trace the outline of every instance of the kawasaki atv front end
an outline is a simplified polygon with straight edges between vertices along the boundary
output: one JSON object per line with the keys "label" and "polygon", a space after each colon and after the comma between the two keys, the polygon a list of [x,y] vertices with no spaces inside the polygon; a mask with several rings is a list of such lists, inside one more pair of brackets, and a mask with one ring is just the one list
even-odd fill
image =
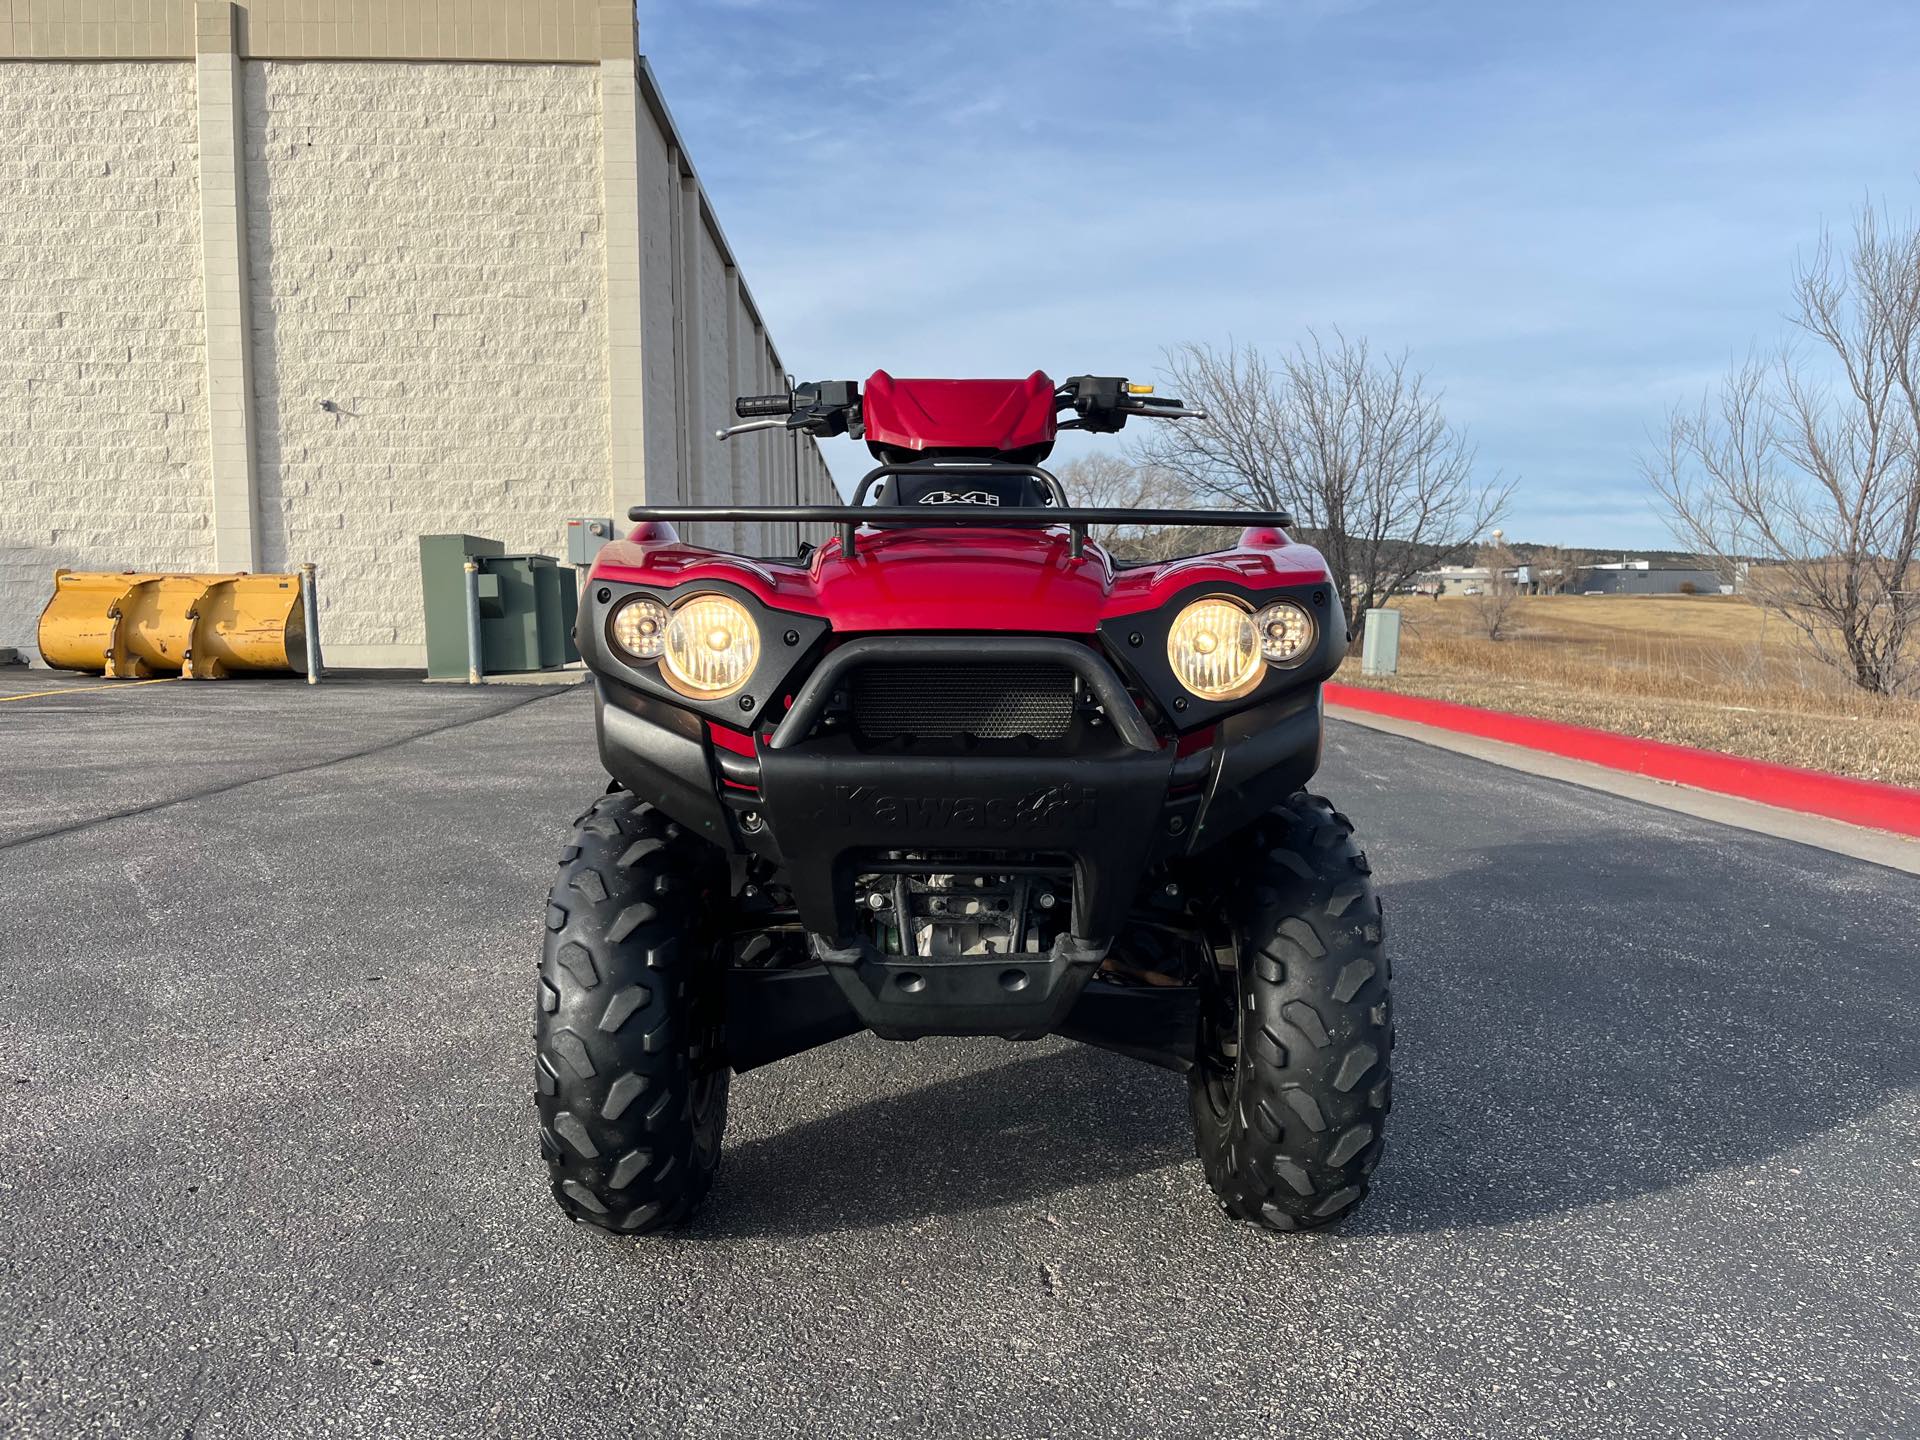
{"label": "kawasaki atv front end", "polygon": [[[699,1202],[718,1162],[728,1076],[864,1030],[894,1041],[933,1035],[1068,1036],[1188,1073],[1200,1153],[1223,1206],[1276,1229],[1326,1223],[1356,1204],[1379,1153],[1391,1035],[1379,908],[1346,819],[1302,791],[1321,758],[1320,686],[1345,656],[1346,628],[1337,589],[1316,551],[1287,539],[1282,514],[1076,509],[1020,444],[1042,403],[1071,406],[1100,429],[1124,382],[1054,387],[1040,375],[1023,382],[869,382],[865,422],[841,414],[852,385],[805,405],[898,438],[908,386],[999,386],[992,397],[948,389],[913,392],[917,416],[972,406],[1006,429],[994,454],[888,455],[847,507],[637,508],[633,535],[599,553],[576,629],[593,680],[599,750],[615,789],[582,819],[550,901],[539,1020],[542,1133],[561,1205],[577,1218],[627,1232],[673,1224]],[[737,557],[680,541],[676,520],[830,524],[834,537],[787,559]],[[1232,547],[1162,563],[1124,565],[1088,537],[1093,524],[1234,528]]]}
{"label": "kawasaki atv front end", "polygon": [[[737,858],[765,907],[845,1004],[844,1024],[900,1040],[938,1033],[1031,1038],[1066,1028],[1134,1050],[1153,1049],[1128,1027],[1109,1035],[1111,1006],[1078,1004],[1135,914],[1179,916],[1186,908],[1178,873],[1302,787],[1318,764],[1321,729],[1318,687],[1345,649],[1339,602],[1322,574],[1298,580],[1271,557],[1299,563],[1290,545],[1236,552],[1254,563],[1167,589],[1162,604],[1100,619],[1087,634],[1043,633],[1050,616],[1029,610],[1035,631],[959,634],[970,604],[958,582],[950,612],[925,629],[842,635],[825,615],[796,608],[802,591],[846,584],[833,541],[786,587],[761,581],[773,565],[756,561],[746,585],[702,577],[667,586],[623,577],[676,572],[688,551],[673,543],[611,548],[597,568],[578,633],[594,677],[601,755],[610,774],[635,795]],[[1242,660],[1208,699],[1175,677],[1176,624],[1198,606],[1236,633],[1261,612],[1284,608],[1294,648],[1284,664]],[[737,1068],[790,1052],[817,1032],[787,1035],[778,1008],[755,1006],[728,1018],[728,1046]],[[666,645],[677,615],[695,654],[719,635],[755,661],[723,689],[669,668]],[[1058,534],[1013,532],[998,542],[1009,555],[1028,550],[1036,573],[1068,565],[1095,573],[1110,593],[1112,564],[1099,550],[1072,560]],[[1190,1060],[1190,1036],[1171,1034],[1163,1059]],[[885,566],[891,550],[885,533],[868,540],[869,563]],[[1131,589],[1157,594],[1160,566]],[[1201,645],[1232,643],[1201,630]]]}

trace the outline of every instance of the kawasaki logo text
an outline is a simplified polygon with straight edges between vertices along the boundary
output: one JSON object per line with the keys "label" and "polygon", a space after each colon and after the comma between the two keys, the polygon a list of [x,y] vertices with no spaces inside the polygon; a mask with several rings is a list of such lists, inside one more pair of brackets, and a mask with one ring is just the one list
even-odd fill
{"label": "kawasaki logo text", "polygon": [[936,796],[891,793],[872,786],[841,786],[834,787],[836,818],[842,827],[895,827],[920,832],[935,831],[1009,832],[1028,829],[1092,829],[1099,824],[1096,793],[1090,786],[1056,785],[1020,797]]}

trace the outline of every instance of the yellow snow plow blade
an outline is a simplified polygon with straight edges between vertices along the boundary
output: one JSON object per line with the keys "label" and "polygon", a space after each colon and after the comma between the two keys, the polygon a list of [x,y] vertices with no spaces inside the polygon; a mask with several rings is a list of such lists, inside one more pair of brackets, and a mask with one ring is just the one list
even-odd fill
{"label": "yellow snow plow blade", "polygon": [[79,572],[62,569],[55,571],[55,593],[38,621],[38,648],[47,666],[133,679],[176,673],[186,678],[217,679],[232,673],[306,673],[307,663],[300,576],[296,574],[188,574]]}

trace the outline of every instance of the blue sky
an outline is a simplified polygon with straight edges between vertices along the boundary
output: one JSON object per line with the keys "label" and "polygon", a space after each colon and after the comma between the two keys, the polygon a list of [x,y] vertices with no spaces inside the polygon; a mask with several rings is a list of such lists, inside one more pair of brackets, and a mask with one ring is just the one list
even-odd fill
{"label": "blue sky", "polygon": [[[783,356],[804,379],[894,374],[1152,373],[1164,346],[1186,340],[1289,346],[1311,326],[1335,326],[1411,355],[1447,393],[1447,412],[1477,439],[1483,466],[1520,477],[1509,534],[1576,545],[1668,543],[1634,466],[1650,427],[1752,348],[1780,340],[1793,260],[1871,191],[1903,217],[1920,201],[1920,4],[1896,3],[1561,4],[1412,0],[1112,0],[1075,4],[1009,0],[641,0],[641,38]],[[843,483],[861,470],[865,450],[840,440],[830,454]],[[1088,442],[1064,436],[1056,460]]]}

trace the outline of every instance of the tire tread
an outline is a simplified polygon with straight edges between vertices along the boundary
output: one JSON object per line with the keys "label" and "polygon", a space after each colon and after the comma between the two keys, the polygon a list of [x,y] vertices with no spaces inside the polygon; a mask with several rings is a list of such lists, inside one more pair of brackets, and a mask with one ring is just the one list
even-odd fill
{"label": "tire tread", "polygon": [[1212,1190],[1229,1215],[1288,1232],[1332,1224],[1363,1202],[1383,1151],[1391,1094],[1389,1067],[1393,1027],[1381,907],[1371,888],[1371,869],[1348,821],[1323,798],[1298,793],[1251,832],[1229,894],[1241,897],[1232,918],[1239,964],[1238,1043],[1233,1050],[1232,1102],[1220,1109],[1201,1066],[1189,1078],[1197,1148]]}
{"label": "tire tread", "polygon": [[[718,1156],[718,1134],[696,1134],[694,1061],[703,1051],[702,1025],[695,1001],[712,977],[694,973],[703,951],[682,938],[701,923],[697,904],[718,852],[683,832],[657,811],[622,790],[602,797],[579,820],[550,894],[536,1000],[536,1107],[555,1200],[573,1219],[623,1234],[645,1233],[679,1224],[700,1204],[711,1184]],[[706,1123],[716,1129],[725,1125],[725,1073]]]}

